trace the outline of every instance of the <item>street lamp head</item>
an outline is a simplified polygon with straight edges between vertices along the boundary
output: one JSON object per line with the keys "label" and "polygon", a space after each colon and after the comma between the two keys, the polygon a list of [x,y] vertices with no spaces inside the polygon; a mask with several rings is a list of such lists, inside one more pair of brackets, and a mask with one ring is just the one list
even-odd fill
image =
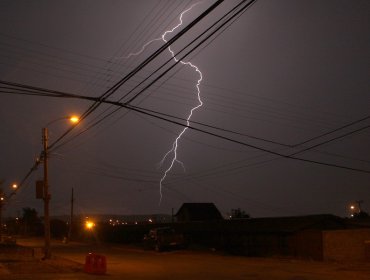
{"label": "street lamp head", "polygon": [[59,121],[68,119],[71,123],[76,124],[80,121],[79,117],[75,115],[68,115],[64,116],[54,119],[46,124],[44,127],[48,127],[52,124]]}
{"label": "street lamp head", "polygon": [[12,186],[12,189],[16,190],[18,187],[18,185],[14,183]]}
{"label": "street lamp head", "polygon": [[86,221],[85,226],[85,227],[87,230],[91,230],[95,227],[95,223],[91,221]]}
{"label": "street lamp head", "polygon": [[78,116],[72,115],[74,116],[70,116],[69,119],[73,124],[77,124],[79,121],[80,120]]}

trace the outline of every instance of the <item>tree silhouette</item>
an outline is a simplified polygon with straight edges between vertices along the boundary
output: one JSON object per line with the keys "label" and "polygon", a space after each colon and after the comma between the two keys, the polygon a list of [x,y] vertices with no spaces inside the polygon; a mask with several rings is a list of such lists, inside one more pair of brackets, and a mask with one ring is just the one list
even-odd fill
{"label": "tree silhouette", "polygon": [[241,208],[236,208],[238,209],[231,209],[231,213],[230,218],[233,219],[240,219],[245,218],[243,219],[250,218],[250,215],[245,212],[246,211],[239,209]]}

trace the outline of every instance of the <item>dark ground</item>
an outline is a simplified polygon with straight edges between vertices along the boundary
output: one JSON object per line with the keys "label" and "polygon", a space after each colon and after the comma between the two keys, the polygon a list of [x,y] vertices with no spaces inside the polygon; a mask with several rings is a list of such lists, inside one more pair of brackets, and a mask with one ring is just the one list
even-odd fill
{"label": "dark ground", "polygon": [[[232,256],[209,250],[181,250],[159,253],[152,251],[146,251],[139,247],[130,246],[75,243],[64,244],[60,241],[53,241],[52,246],[53,258],[46,261],[41,260],[42,254],[42,239],[21,239],[16,242],[23,246],[0,246],[0,279],[54,279],[172,279],[210,279],[214,280],[225,279],[248,280],[253,279],[284,280],[322,280],[326,279],[345,280],[351,279],[370,280],[370,263],[340,263],[274,258],[252,258]],[[107,257],[107,275],[94,275],[83,273],[83,266],[88,252],[95,252]]]}

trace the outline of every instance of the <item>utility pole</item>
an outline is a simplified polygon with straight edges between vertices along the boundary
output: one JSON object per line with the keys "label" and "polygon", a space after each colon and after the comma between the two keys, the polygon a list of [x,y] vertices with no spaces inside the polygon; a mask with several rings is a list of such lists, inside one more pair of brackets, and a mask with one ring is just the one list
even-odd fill
{"label": "utility pole", "polygon": [[49,155],[48,148],[48,126],[57,121],[64,119],[69,119],[73,123],[77,124],[79,122],[79,118],[75,116],[63,116],[65,117],[58,118],[54,120],[49,122],[47,125],[42,128],[42,136],[43,152],[44,168],[43,189],[44,211],[44,232],[45,238],[44,259],[51,259],[51,246],[50,241],[51,237],[50,230],[50,220],[49,205],[51,197],[49,192],[48,173],[48,153]]}
{"label": "utility pole", "polygon": [[356,202],[358,205],[359,213],[361,213],[362,212],[361,205],[364,201],[362,200],[357,200]]}
{"label": "utility pole", "polygon": [[0,244],[2,241],[2,210],[4,202],[5,199],[1,188],[0,190]]}
{"label": "utility pole", "polygon": [[73,220],[73,214],[74,198],[74,190],[72,187],[71,198],[71,206],[70,219],[68,235],[68,241],[72,240],[71,239],[72,234]]}
{"label": "utility pole", "polygon": [[50,259],[51,257],[50,242],[50,223],[49,208],[50,196],[48,187],[48,131],[47,127],[46,127],[42,129],[42,135],[44,154],[43,152],[44,168],[44,187],[43,191],[44,207],[44,226],[45,242],[44,255],[44,259]]}

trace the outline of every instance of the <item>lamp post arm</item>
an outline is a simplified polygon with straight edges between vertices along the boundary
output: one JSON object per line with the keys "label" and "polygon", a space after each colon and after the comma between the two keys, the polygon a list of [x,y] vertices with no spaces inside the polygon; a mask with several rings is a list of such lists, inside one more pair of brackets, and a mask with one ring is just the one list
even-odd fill
{"label": "lamp post arm", "polygon": [[62,116],[64,117],[60,117],[48,122],[44,127],[45,128],[49,127],[50,125],[61,120],[68,119],[71,117],[69,116]]}

